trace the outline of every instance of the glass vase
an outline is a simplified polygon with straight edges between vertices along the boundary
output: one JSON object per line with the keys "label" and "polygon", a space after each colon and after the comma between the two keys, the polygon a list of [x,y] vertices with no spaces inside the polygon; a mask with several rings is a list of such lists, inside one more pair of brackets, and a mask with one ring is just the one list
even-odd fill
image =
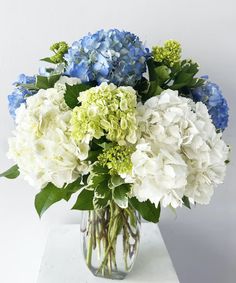
{"label": "glass vase", "polygon": [[130,207],[123,209],[118,206],[114,203],[110,203],[107,207],[103,209],[83,212],[81,227],[83,252],[87,266],[95,276],[113,279],[124,279],[131,270],[138,252],[140,237],[140,216],[137,211]]}

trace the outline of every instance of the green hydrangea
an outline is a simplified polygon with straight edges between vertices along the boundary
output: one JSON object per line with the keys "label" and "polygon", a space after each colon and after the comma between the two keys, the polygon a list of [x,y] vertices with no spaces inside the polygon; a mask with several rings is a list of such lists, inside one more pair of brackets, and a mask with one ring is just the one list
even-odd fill
{"label": "green hydrangea", "polygon": [[52,56],[51,55],[50,59],[52,62],[56,64],[64,62],[64,54],[67,53],[69,47],[67,43],[63,41],[62,42],[58,42],[53,44],[50,48],[50,50],[54,52],[56,54]]}
{"label": "green hydrangea", "polygon": [[174,64],[179,62],[181,58],[181,44],[178,42],[174,40],[167,40],[166,42],[165,40],[164,46],[157,46],[153,47],[152,51],[153,57],[156,62],[163,63],[170,67],[172,67]]}
{"label": "green hydrangea", "polygon": [[114,174],[120,174],[129,173],[132,169],[131,155],[134,151],[134,147],[133,146],[129,147],[125,146],[120,146],[118,145],[108,149],[104,149],[103,153],[98,156],[98,160],[101,165],[103,166],[107,166],[108,169],[110,169],[109,172],[111,175]]}
{"label": "green hydrangea", "polygon": [[135,112],[137,103],[135,90],[131,87],[117,87],[113,84],[102,83],[101,85],[80,93],[79,100],[82,106],[74,107],[71,121],[72,129],[72,135],[75,140],[79,142],[84,141],[89,141],[93,138],[98,139],[105,135],[108,140],[117,142],[120,145],[125,145],[127,142],[133,144],[136,142],[136,129],[137,129]]}

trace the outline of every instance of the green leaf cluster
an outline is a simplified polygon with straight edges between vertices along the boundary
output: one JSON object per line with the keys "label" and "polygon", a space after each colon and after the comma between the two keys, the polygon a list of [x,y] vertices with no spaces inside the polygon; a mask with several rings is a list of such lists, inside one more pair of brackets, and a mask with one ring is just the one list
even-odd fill
{"label": "green leaf cluster", "polygon": [[112,200],[121,208],[128,208],[128,195],[130,191],[130,184],[125,184],[123,179],[117,175],[109,175],[109,168],[101,166],[98,162],[95,162],[88,178],[88,185],[84,189],[79,195],[73,209],[84,210],[88,210],[99,209],[107,207]]}
{"label": "green leaf cluster", "polygon": [[199,65],[191,60],[184,60],[177,62],[170,66],[160,62],[156,62],[152,57],[147,62],[149,77],[149,81],[143,78],[136,84],[135,88],[139,93],[143,102],[150,98],[154,96],[159,95],[166,89],[179,90],[180,95],[189,96],[191,90],[203,84],[204,80],[200,78],[195,77],[199,70]]}
{"label": "green leaf cluster", "polygon": [[157,207],[149,201],[142,202],[138,201],[135,197],[130,198],[131,186],[130,184],[124,183],[124,180],[120,176],[116,175],[110,175],[108,169],[108,168],[101,166],[97,161],[94,165],[92,170],[88,179],[88,184],[79,195],[73,209],[82,210],[96,210],[104,208],[111,204],[113,202],[117,205],[122,209],[126,210],[130,207],[132,207],[138,211],[145,220],[156,223],[159,221],[161,209],[160,205]]}
{"label": "green leaf cluster", "polygon": [[41,217],[46,210],[55,203],[62,200],[68,201],[72,195],[73,194],[77,192],[84,187],[83,181],[82,178],[78,178],[77,180],[70,184],[66,185],[62,188],[57,187],[51,183],[49,183],[36,195],[35,200],[35,207],[38,214]]}

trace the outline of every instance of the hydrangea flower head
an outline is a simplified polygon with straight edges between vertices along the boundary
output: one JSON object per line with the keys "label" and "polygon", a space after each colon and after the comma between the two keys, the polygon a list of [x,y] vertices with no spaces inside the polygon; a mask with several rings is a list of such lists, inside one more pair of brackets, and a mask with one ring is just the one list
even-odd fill
{"label": "hydrangea flower head", "polygon": [[181,58],[181,47],[180,43],[175,40],[166,40],[163,47],[161,46],[154,46],[152,51],[154,60],[157,62],[166,64],[168,66],[172,67],[174,64],[179,62]]}
{"label": "hydrangea flower head", "polygon": [[140,201],[145,201],[148,199],[157,206],[161,203],[165,207],[169,205],[175,208],[182,205],[182,200],[183,196],[189,197],[193,203],[208,204],[216,186],[223,182],[226,168],[225,162],[228,157],[229,149],[222,139],[222,133],[217,133],[211,119],[206,106],[201,102],[195,103],[190,99],[179,96],[177,91],[165,90],[161,95],[152,97],[146,101],[144,105],[138,104],[137,111],[138,131],[140,131],[140,138],[136,145],[136,149],[132,155],[131,160],[133,165],[131,179],[133,183],[133,194]]}
{"label": "hydrangea flower head", "polygon": [[88,142],[94,138],[98,139],[104,136],[109,140],[119,143],[119,145],[124,145],[128,142],[134,144],[136,141],[136,120],[135,116],[136,106],[136,91],[131,87],[117,87],[113,84],[102,83],[101,85],[80,93],[79,100],[82,106],[74,107],[71,121],[72,127],[72,135],[77,142],[86,141]]}
{"label": "hydrangea flower head", "polygon": [[24,87],[18,84],[34,84],[36,79],[35,78],[34,76],[26,76],[25,74],[21,74],[20,76],[19,74],[18,80],[12,85],[15,85],[16,86],[10,95],[8,95],[8,106],[10,115],[15,119],[15,112],[17,108],[19,108],[22,103],[25,103],[26,99],[24,98],[29,95],[29,96],[34,94],[36,92],[31,91]]}
{"label": "hydrangea flower head", "polygon": [[26,99],[26,104],[22,104],[16,112],[16,127],[13,137],[9,139],[9,149],[8,156],[16,162],[23,177],[33,186],[39,189],[43,188],[49,182],[60,188],[65,184],[71,183],[75,180],[82,174],[87,173],[88,166],[85,160],[88,156],[89,146],[86,144],[76,144],[71,137],[70,130],[70,122],[72,111],[65,102],[63,93],[55,88],[50,88],[46,90],[42,89],[37,92],[38,93]]}
{"label": "hydrangea flower head", "polygon": [[67,53],[68,49],[68,44],[66,42],[62,41],[63,42],[58,42],[53,44],[50,48],[50,50],[54,52],[55,54],[52,56],[50,58],[51,61],[56,64],[65,62],[63,58],[65,53]]}
{"label": "hydrangea flower head", "polygon": [[209,113],[216,128],[217,129],[223,130],[227,127],[229,114],[228,113],[229,110],[227,102],[222,93],[218,85],[214,83],[208,81],[202,86],[197,88],[192,91],[192,97],[195,102],[201,101],[202,102],[207,106],[208,110]]}
{"label": "hydrangea flower head", "polygon": [[115,29],[111,29],[107,31],[101,30],[93,34],[89,34],[78,41],[74,42],[68,52],[64,57],[68,64],[66,72],[69,76],[78,77],[83,81],[81,82],[95,81],[99,83],[106,82],[114,83],[119,86],[122,85],[127,85],[134,86],[137,81],[141,79],[142,75],[146,70],[146,60],[149,56],[149,51],[142,43],[137,36],[129,32],[121,31]]}
{"label": "hydrangea flower head", "polygon": [[107,166],[109,170],[110,174],[124,174],[130,172],[132,169],[131,154],[133,153],[134,149],[133,147],[122,146],[116,145],[111,148],[107,149],[104,150],[102,154],[99,155],[98,158],[99,163],[103,166]]}

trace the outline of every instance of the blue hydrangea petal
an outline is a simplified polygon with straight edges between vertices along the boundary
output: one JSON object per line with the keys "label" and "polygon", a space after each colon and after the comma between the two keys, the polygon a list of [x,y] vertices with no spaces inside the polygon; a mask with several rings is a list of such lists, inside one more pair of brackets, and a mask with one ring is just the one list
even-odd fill
{"label": "blue hydrangea petal", "polygon": [[209,81],[207,81],[204,85],[193,90],[191,94],[194,101],[196,102],[200,101],[204,103],[207,107],[212,120],[216,128],[223,131],[228,125],[229,114],[229,110],[227,102],[222,93],[218,85]]}
{"label": "blue hydrangea petal", "polygon": [[24,74],[20,74],[16,82],[15,82],[12,84],[16,86],[14,89],[11,94],[8,95],[8,107],[10,115],[15,119],[16,113],[16,109],[19,108],[22,103],[25,103],[26,99],[26,95],[32,95],[36,92],[30,91],[24,87],[19,85],[20,84],[31,84],[35,83],[36,79],[35,76],[27,76]]}

